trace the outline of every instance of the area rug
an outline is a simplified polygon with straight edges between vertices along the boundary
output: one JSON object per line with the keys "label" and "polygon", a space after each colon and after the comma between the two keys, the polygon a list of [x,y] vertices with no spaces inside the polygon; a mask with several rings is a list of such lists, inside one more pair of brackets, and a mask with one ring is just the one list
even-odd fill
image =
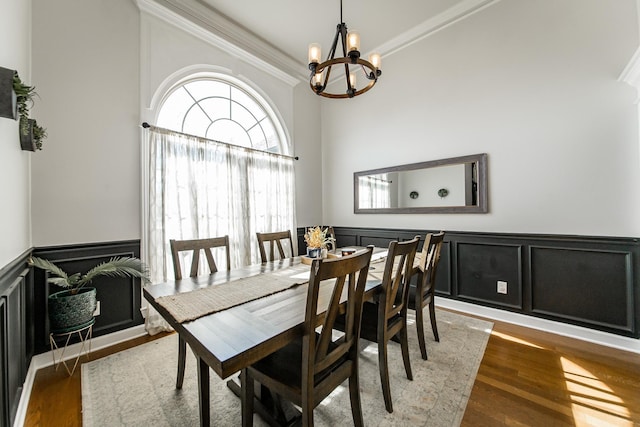
{"label": "area rug", "polygon": [[[379,376],[377,357],[377,344],[361,340],[360,378],[361,394],[365,426],[456,426],[460,424],[492,327],[492,323],[441,310],[437,310],[437,319],[441,342],[434,342],[429,323],[425,325],[429,360],[423,361],[420,356],[414,317],[410,317],[409,334],[410,355],[414,380],[406,380],[399,343],[389,342],[390,379],[394,411],[391,415],[385,411]],[[82,365],[82,391],[83,423],[85,427],[112,426],[195,426],[199,425],[196,360],[189,351],[183,389],[175,390],[177,362],[177,335],[173,335]],[[211,426],[237,426],[241,424],[240,401],[226,386],[226,382],[211,371]],[[347,382],[324,400],[314,411],[316,425],[323,426],[352,425],[352,420]],[[254,425],[259,426],[267,425],[255,414]]]}

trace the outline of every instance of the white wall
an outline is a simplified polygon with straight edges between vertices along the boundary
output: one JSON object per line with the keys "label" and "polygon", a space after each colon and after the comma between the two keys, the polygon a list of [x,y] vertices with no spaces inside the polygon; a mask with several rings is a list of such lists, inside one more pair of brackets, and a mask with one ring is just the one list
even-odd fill
{"label": "white wall", "polygon": [[294,117],[295,153],[300,159],[295,163],[296,183],[296,209],[298,226],[302,227],[323,224],[322,217],[323,195],[322,187],[323,161],[321,146],[321,130],[320,105],[319,97],[311,92],[306,82],[297,85],[294,91],[294,102],[296,106]]}
{"label": "white wall", "polygon": [[[30,206],[30,152],[20,150],[18,121],[0,117],[0,198],[1,202],[0,215],[0,268],[12,261],[31,247]],[[28,84],[32,84],[30,54],[31,2],[27,0],[3,0],[0,15],[0,67],[17,70],[22,80]]]}
{"label": "white wall", "polygon": [[78,1],[74,0],[33,0],[33,79],[40,96],[35,111],[40,124],[47,128],[49,137],[44,143],[44,149],[33,157],[32,174],[33,186],[32,195],[33,245],[38,246],[135,239],[140,237],[139,72],[139,16],[137,8],[130,0],[105,1],[101,0]]}
{"label": "white wall", "polygon": [[[600,0],[512,0],[499,2],[384,59],[381,81],[368,94],[349,100],[322,100],[324,195],[324,222],[332,225],[504,232],[622,236],[640,236],[640,178],[637,110],[634,89],[616,80],[639,44],[635,0],[604,1]],[[357,171],[484,152],[488,153],[489,213],[465,215],[354,215],[353,208],[352,174]]]}

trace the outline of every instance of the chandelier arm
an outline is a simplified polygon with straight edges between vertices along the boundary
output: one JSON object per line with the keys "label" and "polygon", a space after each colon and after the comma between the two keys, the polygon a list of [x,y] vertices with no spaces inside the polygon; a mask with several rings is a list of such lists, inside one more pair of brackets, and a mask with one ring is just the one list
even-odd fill
{"label": "chandelier arm", "polygon": [[[347,29],[346,25],[342,20],[342,15],[341,18],[341,22],[339,26],[340,27],[341,43],[342,47],[343,57],[347,58],[347,48],[346,44],[347,34]],[[352,97],[355,90],[351,83],[349,67],[349,63],[346,62],[344,63],[347,94]],[[341,1],[342,6],[342,0]]]}
{"label": "chandelier arm", "polygon": [[334,59],[335,55],[338,39],[341,34],[341,25],[343,24],[339,24],[336,28],[336,32],[330,49],[327,58],[327,60]]}

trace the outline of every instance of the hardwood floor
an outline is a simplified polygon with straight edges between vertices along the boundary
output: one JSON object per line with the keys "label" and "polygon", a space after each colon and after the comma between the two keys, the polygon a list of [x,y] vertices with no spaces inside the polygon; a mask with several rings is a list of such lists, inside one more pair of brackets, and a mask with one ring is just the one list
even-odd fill
{"label": "hardwood floor", "polygon": [[[640,355],[622,351],[502,322],[494,322],[494,328],[486,349],[461,426],[640,426]],[[70,378],[63,369],[55,370],[51,367],[39,371],[36,376],[27,412],[25,426],[81,426],[80,368]],[[93,360],[154,339],[150,337],[144,337],[103,350],[93,352],[89,358]]]}

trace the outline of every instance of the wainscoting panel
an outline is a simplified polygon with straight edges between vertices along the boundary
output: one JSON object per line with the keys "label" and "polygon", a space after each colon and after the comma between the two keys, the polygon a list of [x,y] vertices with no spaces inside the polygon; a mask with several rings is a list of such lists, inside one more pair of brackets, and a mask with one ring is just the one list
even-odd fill
{"label": "wainscoting panel", "polygon": [[[436,292],[439,296],[543,318],[636,338],[640,337],[640,243],[637,238],[586,236],[461,232],[445,230],[446,234],[436,280]],[[427,232],[435,233],[441,230],[382,229],[334,226],[338,246],[365,246],[369,244],[386,247],[391,240],[408,240],[417,234],[424,238]],[[507,281],[507,294],[497,293],[497,281]],[[303,227],[298,230],[300,252],[304,253]]]}
{"label": "wainscoting panel", "polygon": [[[458,296],[462,299],[510,308],[522,309],[522,246],[518,245],[471,243],[460,242],[455,245],[457,256],[456,265],[458,292]],[[499,293],[497,289],[498,281],[507,282],[507,290],[505,294]]]}
{"label": "wainscoting panel", "polygon": [[0,425],[5,426],[13,425],[26,376],[27,367],[32,356],[27,343],[32,342],[29,334],[30,328],[28,320],[26,307],[28,286],[32,283],[30,269],[26,268],[29,252],[25,252],[10,264],[0,270],[0,362],[2,366],[2,373],[0,377]]}
{"label": "wainscoting panel", "polygon": [[[440,261],[439,261],[436,273],[435,289],[438,295],[445,295],[449,296],[453,294],[453,282],[451,264],[451,243],[445,240],[442,245]],[[425,235],[421,235],[421,244],[423,243]]]}
{"label": "wainscoting panel", "polygon": [[531,246],[531,268],[532,312],[559,317],[587,324],[597,324],[605,328],[620,329],[633,332],[633,282],[632,253],[613,251]]}
{"label": "wainscoting panel", "polygon": [[[139,279],[107,277],[99,277],[88,286],[96,288],[97,298],[100,303],[100,315],[96,317],[96,322],[94,326],[93,335],[98,336],[135,326],[144,323],[140,312],[141,302],[141,285]],[[76,272],[84,273],[99,263],[108,261],[111,257],[140,257],[140,246],[139,241],[127,241],[58,247],[38,248],[34,249],[34,255],[54,262],[69,274]],[[46,274],[41,270],[35,268],[35,291],[36,317],[35,325],[36,345],[36,352],[41,353],[47,351],[49,347],[49,326],[47,310],[47,299],[49,295],[62,289],[47,283]]]}

